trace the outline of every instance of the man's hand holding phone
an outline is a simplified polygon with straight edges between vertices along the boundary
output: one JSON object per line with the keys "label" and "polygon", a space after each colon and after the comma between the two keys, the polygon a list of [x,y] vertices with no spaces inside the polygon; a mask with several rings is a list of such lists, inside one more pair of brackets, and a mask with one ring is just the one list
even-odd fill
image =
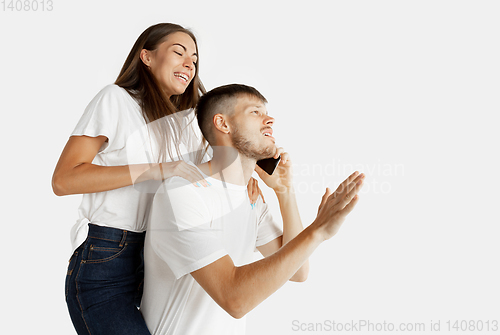
{"label": "man's hand holding phone", "polygon": [[278,148],[276,153],[273,158],[276,159],[281,156],[279,163],[274,172],[270,175],[263,170],[260,166],[256,165],[255,170],[264,183],[278,194],[288,192],[293,189],[292,163],[289,155],[286,151],[285,153],[283,148]]}

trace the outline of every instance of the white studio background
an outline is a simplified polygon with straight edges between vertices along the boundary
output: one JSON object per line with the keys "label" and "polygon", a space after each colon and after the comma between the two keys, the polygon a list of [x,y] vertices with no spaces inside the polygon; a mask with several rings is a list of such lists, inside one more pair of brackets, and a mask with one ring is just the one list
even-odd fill
{"label": "white studio background", "polygon": [[[175,22],[192,29],[199,39],[201,77],[207,89],[234,82],[253,85],[269,99],[268,112],[276,118],[275,138],[293,156],[297,196],[305,226],[313,221],[325,187],[334,188],[356,169],[368,175],[359,203],[337,236],[322,245],[312,256],[310,278],[304,283],[288,283],[248,315],[248,335],[326,333],[328,324],[370,321],[376,333],[383,323],[425,324],[422,334],[436,333],[436,323],[440,321],[440,332],[447,333],[447,321],[473,320],[474,325],[500,322],[499,220],[499,142],[498,127],[500,76],[500,3],[496,1],[148,1],[74,1],[52,0],[52,10],[11,10],[7,0],[0,7],[2,142],[3,201],[2,286],[3,306],[2,333],[29,334],[75,334],[64,302],[64,280],[70,252],[69,231],[76,219],[80,196],[55,197],[51,189],[51,175],[62,149],[89,101],[102,87],[113,82],[138,35],[150,25],[160,22]],[[279,218],[275,197],[264,188],[265,197]],[[462,325],[461,333],[478,333]],[[353,333],[368,333],[366,328]],[[318,323],[326,326],[321,333]]]}

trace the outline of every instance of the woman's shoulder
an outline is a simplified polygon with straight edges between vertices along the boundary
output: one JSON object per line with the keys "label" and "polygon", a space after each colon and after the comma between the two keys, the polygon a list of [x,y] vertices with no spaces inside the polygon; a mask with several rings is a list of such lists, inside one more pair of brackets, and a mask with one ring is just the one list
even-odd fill
{"label": "woman's shoulder", "polygon": [[117,103],[133,104],[134,107],[136,107],[137,103],[133,97],[129,94],[127,90],[115,84],[110,84],[103,87],[96,95],[94,99],[95,102],[101,101],[104,102]]}
{"label": "woman's shoulder", "polygon": [[124,94],[129,95],[127,91],[123,88],[115,84],[110,84],[105,86],[99,91],[98,95],[112,95],[123,96]]}

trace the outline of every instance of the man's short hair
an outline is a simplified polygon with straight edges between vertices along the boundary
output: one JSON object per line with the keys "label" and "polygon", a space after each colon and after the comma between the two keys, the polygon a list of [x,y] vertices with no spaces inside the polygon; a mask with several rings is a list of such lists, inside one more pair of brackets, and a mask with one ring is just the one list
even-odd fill
{"label": "man's short hair", "polygon": [[201,130],[203,135],[208,142],[212,144],[214,139],[213,134],[213,119],[214,115],[219,114],[230,115],[234,112],[234,108],[236,104],[236,99],[238,96],[247,95],[255,97],[261,100],[263,103],[267,103],[266,98],[257,90],[253,87],[240,84],[230,84],[215,88],[204,94],[199,100],[195,110],[199,127]]}

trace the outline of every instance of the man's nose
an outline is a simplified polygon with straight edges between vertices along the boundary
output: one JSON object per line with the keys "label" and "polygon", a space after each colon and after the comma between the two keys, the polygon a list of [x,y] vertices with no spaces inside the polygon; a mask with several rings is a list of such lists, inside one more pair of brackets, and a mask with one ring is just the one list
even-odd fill
{"label": "man's nose", "polygon": [[269,116],[267,116],[267,118],[265,120],[265,124],[269,126],[272,126],[274,124],[275,120],[273,117]]}

